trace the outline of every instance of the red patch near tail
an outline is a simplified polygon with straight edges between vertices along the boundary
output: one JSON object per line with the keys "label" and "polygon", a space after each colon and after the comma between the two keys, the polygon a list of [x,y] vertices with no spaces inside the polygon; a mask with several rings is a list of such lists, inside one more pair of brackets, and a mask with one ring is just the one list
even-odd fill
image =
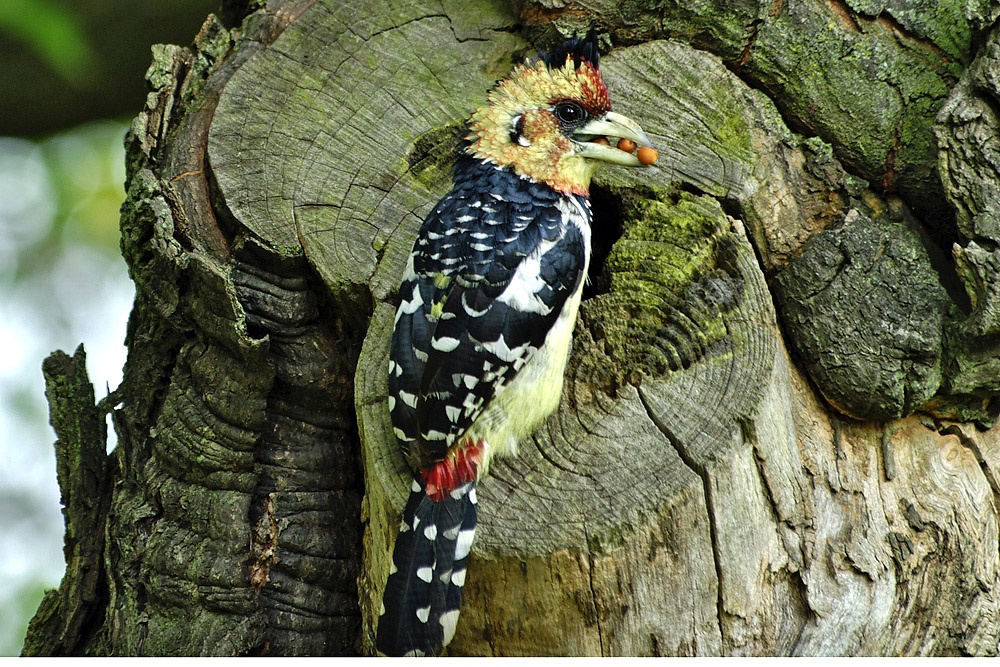
{"label": "red patch near tail", "polygon": [[481,439],[475,442],[468,440],[464,440],[457,449],[429,470],[421,471],[420,478],[425,486],[425,493],[431,500],[438,502],[442,500],[454,489],[477,478],[479,465],[484,453],[484,443]]}

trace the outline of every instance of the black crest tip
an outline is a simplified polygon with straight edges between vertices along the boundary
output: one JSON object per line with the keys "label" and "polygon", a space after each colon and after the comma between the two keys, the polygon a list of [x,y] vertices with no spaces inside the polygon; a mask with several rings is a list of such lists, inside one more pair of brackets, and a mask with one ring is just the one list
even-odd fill
{"label": "black crest tip", "polygon": [[539,52],[539,57],[547,66],[557,68],[563,67],[568,59],[572,59],[575,67],[578,68],[586,62],[596,69],[599,67],[599,56],[597,34],[592,27],[584,37],[574,36],[548,52]]}

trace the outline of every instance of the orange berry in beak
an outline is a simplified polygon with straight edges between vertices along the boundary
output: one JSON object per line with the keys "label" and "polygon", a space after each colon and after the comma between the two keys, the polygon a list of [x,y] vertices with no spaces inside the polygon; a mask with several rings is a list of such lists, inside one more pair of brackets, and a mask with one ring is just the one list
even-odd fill
{"label": "orange berry in beak", "polygon": [[617,148],[623,151],[628,153],[632,153],[636,148],[637,144],[633,141],[629,139],[625,138],[621,138],[617,144]]}
{"label": "orange berry in beak", "polygon": [[638,149],[637,156],[640,163],[647,166],[655,163],[658,158],[658,152],[650,146],[643,146]]}

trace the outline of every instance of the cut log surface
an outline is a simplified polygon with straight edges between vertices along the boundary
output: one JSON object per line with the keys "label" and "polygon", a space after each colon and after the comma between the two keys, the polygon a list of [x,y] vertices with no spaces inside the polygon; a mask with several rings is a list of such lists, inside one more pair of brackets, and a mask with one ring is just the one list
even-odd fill
{"label": "cut log surface", "polygon": [[[607,253],[581,310],[561,408],[522,446],[519,457],[497,463],[480,488],[480,522],[452,655],[995,654],[998,639],[996,470],[1000,462],[1000,435],[914,416],[880,425],[837,418],[789,358],[764,273],[785,265],[812,234],[846,211],[865,184],[847,173],[823,141],[795,136],[767,96],[748,87],[715,57],[680,43],[660,40],[615,50],[601,63],[616,109],[641,123],[661,151],[659,164],[642,172],[608,170],[595,184],[596,233]],[[365,476],[365,553],[360,583],[364,649],[369,651],[392,546],[410,475],[388,423],[385,370],[396,288],[420,221],[449,186],[449,156],[464,120],[527,45],[510,30],[518,22],[503,3],[431,3],[317,2],[234,74],[220,98],[209,140],[209,161],[227,211],[266,245],[288,256],[304,255],[330,292],[340,320],[367,329],[353,385]]]}

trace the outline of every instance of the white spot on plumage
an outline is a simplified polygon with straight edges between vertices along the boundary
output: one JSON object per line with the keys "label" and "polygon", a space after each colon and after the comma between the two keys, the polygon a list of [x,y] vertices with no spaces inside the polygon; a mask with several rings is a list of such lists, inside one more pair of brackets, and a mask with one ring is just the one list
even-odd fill
{"label": "white spot on plumage", "polygon": [[398,440],[405,442],[411,442],[415,439],[407,435],[401,428],[397,427],[393,427],[394,434]]}
{"label": "white spot on plumage", "polygon": [[461,410],[459,407],[450,405],[445,405],[445,412],[447,417],[451,422],[456,423],[460,419],[461,415]]}
{"label": "white spot on plumage", "polygon": [[433,338],[431,342],[431,347],[442,352],[450,352],[457,348],[459,344],[459,339],[450,337],[442,337],[438,338]]}
{"label": "white spot on plumage", "polygon": [[414,283],[412,294],[409,300],[405,300],[400,303],[399,310],[400,313],[411,314],[415,313],[423,304],[423,300],[420,294],[418,285]]}
{"label": "white spot on plumage", "polygon": [[455,223],[462,224],[467,223],[473,221],[476,217],[469,215],[463,215],[455,218]]}
{"label": "white spot on plumage", "polygon": [[477,505],[477,500],[476,489],[472,488],[469,493],[469,497],[470,501],[473,505]]}
{"label": "white spot on plumage", "polygon": [[424,535],[427,540],[432,541],[436,540],[437,536],[437,527],[433,524],[429,524],[424,530]]}
{"label": "white spot on plumage", "polygon": [[[461,526],[459,525],[443,532],[442,534],[444,538],[450,541],[455,540],[457,536]],[[454,490],[452,494],[454,498]]]}
{"label": "white spot on plumage", "polygon": [[478,384],[478,380],[475,376],[469,375],[464,375],[463,381],[467,389],[471,390]]}
{"label": "white spot on plumage", "polygon": [[390,564],[389,573],[390,575],[395,574],[398,570],[396,564],[393,559]]}
{"label": "white spot on plumage", "polygon": [[426,623],[428,620],[430,612],[430,606],[425,607],[416,609],[416,616],[422,623]]}
{"label": "white spot on plumage", "polygon": [[402,282],[410,281],[415,279],[417,277],[414,268],[414,258],[412,254],[409,257],[403,273]]}
{"label": "white spot on plumage", "polygon": [[474,318],[484,315],[489,309],[488,305],[482,310],[477,310],[469,304],[467,299],[468,293],[464,292],[462,295],[462,307],[469,316]]}
{"label": "white spot on plumage", "polygon": [[394,396],[389,396],[388,399],[387,404],[388,402],[388,408],[390,412],[394,410],[395,408],[396,400]]}
{"label": "white spot on plumage", "polygon": [[418,492],[422,491],[422,488],[419,482],[415,479],[412,482],[411,487],[411,491],[414,492]]}
{"label": "white spot on plumage", "polygon": [[433,576],[433,571],[431,567],[423,567],[417,569],[416,573],[416,577],[426,583],[430,583]]}
{"label": "white spot on plumage", "polygon": [[382,616],[385,614],[386,610],[384,604],[384,603],[380,605],[380,610],[379,615]]}
{"label": "white spot on plumage", "polygon": [[[502,334],[496,341],[483,343],[482,348],[493,354],[503,361],[511,363],[523,355],[529,346],[528,343],[512,348],[508,346]],[[502,373],[502,368],[497,374]]]}
{"label": "white spot on plumage", "polygon": [[416,408],[417,398],[415,394],[402,390],[398,390],[398,397],[403,403],[411,408]]}
{"label": "white spot on plumage", "polygon": [[455,560],[460,560],[466,558],[471,550],[471,548],[475,535],[475,528],[472,529],[460,531],[457,538],[456,545]]}
{"label": "white spot on plumage", "polygon": [[452,572],[451,577],[451,583],[456,586],[460,587],[464,586],[465,581],[466,577],[466,571],[467,570],[463,569]]}
{"label": "white spot on plumage", "polygon": [[436,440],[434,441],[444,440],[448,437],[447,434],[436,430],[430,429],[423,433],[424,440]]}
{"label": "white spot on plumage", "polygon": [[405,653],[403,657],[425,657],[425,652],[419,649],[415,649]]}
{"label": "white spot on plumage", "polygon": [[541,259],[555,245],[556,241],[543,241],[537,250],[525,258],[519,265],[507,286],[496,300],[520,311],[548,315],[553,308],[542,300],[539,294],[547,285],[541,274]]}
{"label": "white spot on plumage", "polygon": [[446,645],[451,641],[454,636],[456,630],[459,614],[459,610],[453,610],[443,613],[439,619],[443,630],[443,644]]}

